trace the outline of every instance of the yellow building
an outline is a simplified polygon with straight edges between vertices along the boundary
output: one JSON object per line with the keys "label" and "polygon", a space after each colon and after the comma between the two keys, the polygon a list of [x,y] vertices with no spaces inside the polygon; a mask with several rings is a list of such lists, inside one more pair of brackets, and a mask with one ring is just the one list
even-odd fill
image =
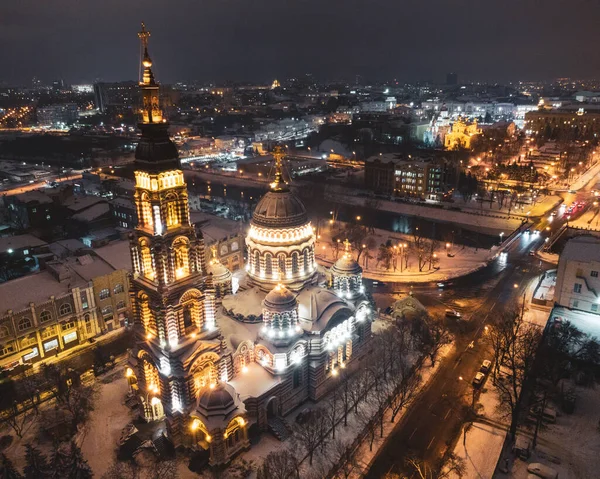
{"label": "yellow building", "polygon": [[467,120],[460,117],[452,124],[450,131],[445,135],[444,144],[445,148],[449,150],[467,149],[468,150],[472,149],[473,143],[481,133],[481,129],[478,128],[477,121],[470,122]]}

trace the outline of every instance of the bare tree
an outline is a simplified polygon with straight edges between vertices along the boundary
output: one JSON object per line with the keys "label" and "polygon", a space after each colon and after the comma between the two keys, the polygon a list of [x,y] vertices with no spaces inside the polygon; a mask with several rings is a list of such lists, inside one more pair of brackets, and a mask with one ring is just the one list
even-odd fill
{"label": "bare tree", "polygon": [[443,347],[451,342],[452,337],[440,318],[426,318],[422,316],[419,326],[420,346],[421,344],[422,353],[429,357],[432,367],[434,366],[438,355],[440,351]]}
{"label": "bare tree", "polygon": [[390,406],[392,414],[390,421],[393,423],[399,412],[415,398],[419,390],[419,388],[421,377],[405,362],[400,373],[392,376],[391,382],[393,389],[390,399]]}
{"label": "bare tree", "polygon": [[284,449],[279,451],[274,451],[268,454],[262,464],[257,471],[257,479],[299,479],[300,475],[299,467],[300,467],[297,457],[288,449]]}
{"label": "bare tree", "polygon": [[312,467],[314,453],[318,446],[322,438],[322,432],[321,428],[323,420],[323,412],[319,409],[314,409],[308,414],[305,422],[296,425],[293,437],[296,442],[304,448],[309,458],[309,463]]}
{"label": "bare tree", "polygon": [[340,415],[340,403],[337,388],[334,388],[331,394],[327,400],[324,407],[324,414],[328,424],[331,429],[332,433],[332,439],[336,440],[336,425]]}
{"label": "bare tree", "polygon": [[13,406],[0,412],[0,423],[4,424],[12,429],[19,438],[22,438],[24,433],[31,423],[34,416],[25,411],[21,411],[17,402],[15,400]]}
{"label": "bare tree", "polygon": [[339,439],[332,444],[332,451],[335,456],[338,467],[334,477],[339,478],[348,479],[353,476],[356,472],[360,470],[360,464],[357,456],[350,446],[343,441]]}
{"label": "bare tree", "polygon": [[494,384],[500,399],[500,408],[509,414],[511,419],[510,434],[514,438],[516,431],[519,417],[522,407],[522,397],[521,392],[526,383],[532,379],[534,370],[534,361],[542,336],[537,326],[524,322],[523,315],[514,309],[507,314],[500,314],[492,328],[494,334],[499,334],[503,336],[496,340],[497,344],[501,345],[502,351],[493,352],[503,357],[501,366],[506,368],[507,374],[498,377]]}
{"label": "bare tree", "polygon": [[419,479],[445,479],[451,477],[455,477],[462,478],[466,472],[466,468],[464,459],[459,457],[452,452],[450,452],[443,457],[439,466],[429,464],[413,456],[409,456],[406,460],[407,465]]}

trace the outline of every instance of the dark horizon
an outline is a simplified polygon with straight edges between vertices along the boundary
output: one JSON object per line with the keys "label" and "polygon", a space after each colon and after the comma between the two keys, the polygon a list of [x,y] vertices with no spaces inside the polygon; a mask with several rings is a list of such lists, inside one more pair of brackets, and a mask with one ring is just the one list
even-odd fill
{"label": "dark horizon", "polygon": [[594,20],[600,13],[600,5],[587,1],[550,0],[543,2],[509,0],[493,5],[488,2],[433,0],[426,2],[410,1],[402,5],[389,0],[332,2],[308,0],[287,4],[270,0],[210,2],[202,5],[190,0],[174,0],[168,3],[155,0],[134,0],[125,4],[116,0],[88,3],[65,0],[46,2],[25,1],[0,5],[0,63],[3,67],[0,81],[14,85],[29,85],[34,76],[47,83],[60,78],[69,84],[136,79],[139,57],[139,46],[136,34],[143,19],[151,32],[150,47],[157,79],[164,83],[192,81],[214,82],[233,81],[264,82],[312,73],[320,80],[352,82],[357,74],[372,81],[389,81],[396,77],[400,83],[419,81],[443,82],[447,72],[457,72],[461,81],[504,83],[511,81],[542,81],[563,77],[591,79],[600,77],[600,59],[595,51],[600,39]]}

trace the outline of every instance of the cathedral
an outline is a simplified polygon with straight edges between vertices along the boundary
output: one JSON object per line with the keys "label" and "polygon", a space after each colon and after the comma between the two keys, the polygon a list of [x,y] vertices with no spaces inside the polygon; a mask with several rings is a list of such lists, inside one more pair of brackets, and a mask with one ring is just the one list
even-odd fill
{"label": "cathedral", "polygon": [[290,189],[284,177],[284,151],[275,149],[275,175],[268,191],[256,206],[246,237],[246,268],[238,290],[233,294],[231,272],[214,257],[206,259],[203,236],[190,224],[187,191],[176,148],[172,142],[159,103],[159,87],[153,75],[148,48],[149,33],[143,26],[139,34],[143,54],[140,87],[142,92],[141,137],[135,156],[135,200],[139,221],[129,240],[133,269],[131,295],[137,341],[130,355],[127,375],[146,421],[164,420],[172,443],[205,453],[211,465],[227,464],[235,454],[250,447],[250,435],[269,430],[281,439],[287,427],[283,417],[304,402],[320,400],[334,386],[340,368],[352,368],[366,352],[371,335],[372,308],[362,286],[362,269],[353,258],[347,241],[343,255],[327,272],[317,265],[315,257],[315,233],[303,203]]}

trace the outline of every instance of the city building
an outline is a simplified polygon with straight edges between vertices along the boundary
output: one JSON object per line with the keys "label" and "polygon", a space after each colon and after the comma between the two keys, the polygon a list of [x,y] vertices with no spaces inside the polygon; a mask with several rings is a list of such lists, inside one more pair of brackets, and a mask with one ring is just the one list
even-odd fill
{"label": "city building", "polygon": [[[141,137],[136,153],[135,174],[136,182],[135,201],[138,211],[138,224],[131,236],[131,253],[133,268],[131,295],[138,341],[131,355],[127,376],[142,406],[144,417],[149,421],[165,419],[169,438],[175,444],[205,452],[211,465],[226,464],[239,452],[250,447],[249,431],[286,428],[281,418],[306,400],[320,400],[333,384],[340,368],[354,368],[357,359],[364,355],[370,337],[372,308],[360,280],[360,270],[348,250],[334,274],[343,274],[344,280],[333,280],[330,289],[316,285],[319,274],[314,256],[315,235],[303,204],[289,189],[282,176],[282,150],[276,152],[276,175],[270,190],[256,207],[246,241],[248,256],[246,283],[243,290],[229,295],[231,277],[217,259],[206,261],[204,238],[191,226],[186,187],[175,146],[171,141],[159,107],[158,86],[154,80],[147,48],[148,32],[142,27],[143,60]],[[222,294],[224,315],[215,303]]]}
{"label": "city building", "polygon": [[79,107],[74,103],[66,103],[64,104],[59,104],[42,107],[38,107],[36,113],[37,115],[38,125],[42,126],[63,128],[74,123],[78,118]]}
{"label": "city building", "polygon": [[20,365],[38,362],[49,356],[83,343],[100,333],[101,329],[99,325],[92,282],[83,280],[62,262],[48,262],[45,270],[0,284],[0,368],[10,370]]}
{"label": "city building", "polygon": [[457,179],[457,167],[444,158],[424,157],[417,157],[395,154],[384,154],[368,158],[365,162],[365,187],[378,194],[388,196],[413,197],[425,200],[439,201],[453,190]]}
{"label": "city building", "polygon": [[592,313],[600,315],[600,240],[592,236],[579,236],[569,240],[560,256],[557,273],[554,300],[556,304],[569,308]]}
{"label": "city building", "polygon": [[446,133],[444,140],[444,147],[449,150],[453,150],[464,149],[469,150],[473,147],[473,143],[477,140],[477,136],[481,134],[481,130],[478,126],[476,120],[471,122],[460,117],[452,123],[450,131]]}
{"label": "city building", "polygon": [[542,108],[529,112],[525,114],[525,127],[526,133],[535,136],[541,136],[545,138],[574,140],[587,139],[594,139],[600,132],[600,106],[588,104],[584,106],[578,105],[570,105],[559,108],[546,109]]}

